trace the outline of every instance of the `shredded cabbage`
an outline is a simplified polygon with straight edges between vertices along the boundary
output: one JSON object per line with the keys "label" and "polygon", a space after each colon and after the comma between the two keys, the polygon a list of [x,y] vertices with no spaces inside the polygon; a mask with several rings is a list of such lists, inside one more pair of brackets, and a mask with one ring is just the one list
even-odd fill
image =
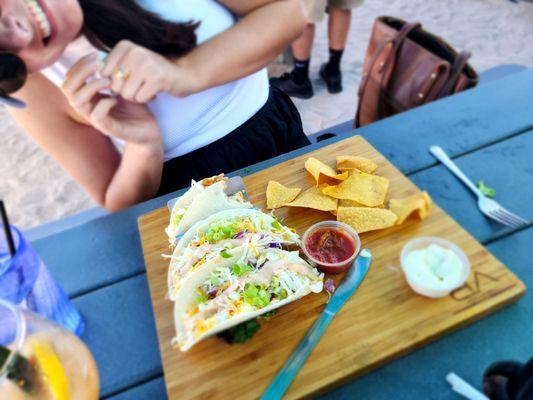
{"label": "shredded cabbage", "polygon": [[[322,277],[315,271],[309,274],[302,274],[290,268],[274,268],[267,284],[252,281],[246,276],[256,268],[259,261],[255,260],[252,264],[234,264],[230,266],[220,267],[215,270],[199,289],[199,293],[206,293],[207,301],[199,305],[194,316],[195,322],[190,324],[196,335],[199,329],[204,330],[206,323],[218,323],[225,320],[234,315],[258,310],[280,301],[297,292],[305,285],[311,285],[316,281],[321,281]],[[258,259],[280,259],[279,254],[267,249]]]}

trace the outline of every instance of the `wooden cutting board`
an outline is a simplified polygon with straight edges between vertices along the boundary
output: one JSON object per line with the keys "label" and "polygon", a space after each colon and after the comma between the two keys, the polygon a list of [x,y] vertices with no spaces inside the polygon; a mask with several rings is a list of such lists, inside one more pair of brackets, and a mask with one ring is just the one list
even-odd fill
{"label": "wooden cutting board", "polygon": [[[434,205],[428,218],[421,222],[413,219],[393,228],[361,234],[363,246],[370,248],[373,254],[372,266],[365,280],[355,295],[338,314],[287,392],[286,398],[298,398],[315,395],[370,371],[517,300],[525,291],[524,284],[440,208]],[[251,341],[242,345],[229,345],[217,338],[210,338],[184,353],[170,347],[174,335],[173,304],[166,299],[168,261],[160,255],[170,253],[165,232],[169,217],[168,208],[161,208],[139,218],[139,226],[156,322],[169,399],[247,399],[259,397],[322,310],[328,298],[324,293],[310,295],[283,308],[269,322],[261,322],[262,328]],[[406,283],[399,266],[400,251],[406,242],[417,236],[437,236],[453,241],[467,253],[473,271],[467,283],[448,297],[436,300],[422,297],[414,293]],[[415,193],[420,190],[361,137],[357,136],[328,146],[243,178],[252,203],[262,208],[266,206],[265,193],[268,181],[272,179],[289,186],[307,188],[315,184],[304,168],[304,162],[310,155],[334,166],[336,155],[360,155],[374,160],[379,166],[376,173],[391,180],[389,197],[399,198]],[[334,218],[331,214],[307,209],[285,208],[275,213],[286,225],[296,228],[301,235],[312,223]]]}

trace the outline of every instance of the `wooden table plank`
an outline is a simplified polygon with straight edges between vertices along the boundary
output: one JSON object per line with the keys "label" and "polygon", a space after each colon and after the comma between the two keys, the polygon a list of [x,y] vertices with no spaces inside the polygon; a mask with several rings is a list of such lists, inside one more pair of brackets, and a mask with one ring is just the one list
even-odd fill
{"label": "wooden table plank", "polygon": [[[473,181],[484,180],[486,184],[496,189],[496,200],[508,209],[525,219],[533,223],[533,130],[526,133],[455,160],[458,165]],[[461,221],[461,225],[479,240],[483,242],[512,229],[487,218],[478,210],[476,198],[458,179],[443,166],[439,166],[415,174],[410,177],[419,187],[427,190],[440,206],[456,220]]]}
{"label": "wooden table plank", "polygon": [[88,345],[97,363],[99,369],[102,397],[124,389],[150,377],[154,377],[162,372],[151,303],[148,290],[145,274],[125,280],[76,299],[75,304],[85,318],[86,324],[86,330],[82,338]]}
{"label": "wooden table plank", "polygon": [[158,377],[145,383],[120,393],[120,394],[106,398],[105,400],[163,400],[167,398],[165,389],[164,380],[162,376]]}
{"label": "wooden table plank", "polygon": [[54,275],[61,283],[69,295],[75,297],[87,292],[106,286],[144,271],[140,241],[135,221],[138,209],[136,208],[95,220],[88,223],[33,242],[32,244]]}

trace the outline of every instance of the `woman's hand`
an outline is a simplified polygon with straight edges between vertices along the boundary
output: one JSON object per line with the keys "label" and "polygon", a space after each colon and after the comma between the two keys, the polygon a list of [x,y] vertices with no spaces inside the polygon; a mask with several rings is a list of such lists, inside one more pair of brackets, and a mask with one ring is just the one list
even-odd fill
{"label": "woman's hand", "polygon": [[155,118],[145,104],[140,104],[129,101],[120,96],[114,97],[100,93],[111,88],[111,80],[104,78],[89,80],[96,75],[103,66],[94,53],[79,60],[69,71],[63,86],[63,91],[72,108],[88,123],[107,136],[118,138],[127,142],[141,145],[148,144],[161,147],[161,139]]}
{"label": "woman's hand", "polygon": [[[146,105],[128,101],[118,96],[105,95],[105,91],[110,89],[111,83],[108,78],[98,78],[97,74],[103,66],[94,54],[81,59],[71,68],[63,85],[63,92],[77,117],[90,127],[71,121],[78,118],[67,118],[68,123],[60,124],[73,136],[77,136],[78,142],[89,143],[88,136],[93,136],[92,142],[101,147],[79,144],[78,152],[85,155],[81,163],[85,168],[80,168],[80,163],[74,156],[74,161],[69,161],[75,176],[80,176],[97,201],[112,212],[153,197],[157,193],[161,180],[163,164],[163,147],[157,124],[154,117]],[[108,140],[104,140],[103,135],[124,140],[126,145],[120,155]],[[61,102],[61,113],[71,116],[73,110],[66,110]],[[94,157],[98,158],[98,166],[94,167],[89,163],[94,163]]]}
{"label": "woman's hand", "polygon": [[111,80],[111,89],[125,99],[136,103],[146,103],[153,99],[158,93],[165,92],[180,97],[184,97],[194,92],[195,77],[191,70],[167,58],[134,43],[125,40],[120,42],[115,46],[106,59],[102,75]]}

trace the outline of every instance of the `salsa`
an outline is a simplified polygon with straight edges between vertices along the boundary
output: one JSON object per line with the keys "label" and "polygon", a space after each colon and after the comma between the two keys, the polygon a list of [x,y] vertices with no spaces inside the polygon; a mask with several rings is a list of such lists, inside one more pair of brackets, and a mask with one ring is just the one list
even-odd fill
{"label": "salsa", "polygon": [[330,264],[337,264],[349,259],[356,252],[356,245],[353,239],[341,230],[330,228],[320,228],[310,234],[305,244],[309,255],[318,262]]}

